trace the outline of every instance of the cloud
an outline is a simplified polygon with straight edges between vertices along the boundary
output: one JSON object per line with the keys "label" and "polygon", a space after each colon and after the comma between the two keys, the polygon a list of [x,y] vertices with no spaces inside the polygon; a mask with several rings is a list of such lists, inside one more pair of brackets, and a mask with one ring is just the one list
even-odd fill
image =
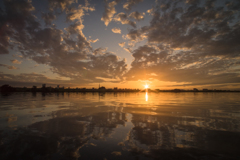
{"label": "cloud", "polygon": [[70,25],[66,28],[64,28],[70,35],[73,34],[79,34],[77,33],[82,34],[82,29],[83,31],[84,25],[82,23],[77,21],[77,22],[74,23]]}
{"label": "cloud", "polygon": [[107,52],[107,48],[98,48],[94,50],[93,53],[95,55],[103,55]]}
{"label": "cloud", "polygon": [[85,14],[85,12],[91,11],[95,11],[95,8],[94,7],[90,7],[88,2],[86,0],[85,5],[85,6],[80,5],[76,8],[71,8],[67,9],[66,14],[67,12],[66,20],[69,21],[79,20],[80,23],[84,22],[83,21],[82,19]]}
{"label": "cloud", "polygon": [[[238,42],[239,32],[237,31],[240,27],[237,17],[238,13],[235,11],[228,9],[227,10],[217,7],[208,1],[201,7],[197,1],[187,1],[188,6],[183,1],[171,2],[173,3],[163,4],[163,3],[154,9],[152,20],[148,26],[130,30],[128,34],[123,36],[127,40],[134,42],[139,42],[147,39],[147,44],[136,49],[130,50],[134,59],[131,65],[130,71],[126,73],[127,80],[152,79],[156,79],[166,81],[185,82],[189,82],[193,85],[203,85],[212,84],[237,83],[240,75],[238,71],[234,70],[239,67],[240,53],[238,50],[240,46]],[[152,77],[151,73],[158,75],[159,76]],[[235,1],[233,2],[238,4],[239,3]]]}
{"label": "cloud", "polygon": [[4,64],[0,64],[0,67],[5,67],[9,69],[9,70],[18,69],[17,67],[13,66],[6,65]]}
{"label": "cloud", "polygon": [[109,2],[106,0],[105,1],[105,10],[101,19],[101,21],[104,21],[104,23],[107,27],[108,25],[111,21],[112,21],[113,17],[116,12],[115,7],[113,6],[118,5],[116,4],[120,1],[119,0],[115,0],[111,2],[107,3]]}
{"label": "cloud", "polygon": [[112,28],[112,32],[115,33],[121,34],[121,29],[116,27],[114,28]]}
{"label": "cloud", "polygon": [[124,47],[125,46],[125,42],[117,43],[120,45],[118,46]]}
{"label": "cloud", "polygon": [[51,25],[52,21],[56,19],[56,15],[53,14],[53,12],[48,12],[50,13],[42,13],[42,18],[44,21],[46,26],[47,25]]}
{"label": "cloud", "polygon": [[116,156],[121,156],[122,155],[121,152],[117,151],[112,151],[114,152],[110,153]]}
{"label": "cloud", "polygon": [[15,59],[10,61],[14,64],[21,64],[23,62],[21,61],[17,61],[19,60]]}
{"label": "cloud", "polygon": [[4,0],[3,3],[5,7],[3,12],[0,13],[1,20],[0,27],[1,31],[0,40],[0,54],[9,54],[8,50],[9,48],[13,48],[14,44],[10,42],[10,37],[15,36],[19,37],[24,36],[25,36],[25,32],[22,29],[27,26],[29,30],[33,30],[38,28],[41,25],[36,21],[34,20],[37,18],[30,13],[35,9],[32,5],[30,1],[22,1]]}
{"label": "cloud", "polygon": [[125,48],[123,49],[130,53],[132,53],[132,50],[129,48]]}
{"label": "cloud", "polygon": [[123,36],[124,39],[127,39],[131,41],[135,41],[136,42],[141,41],[147,38],[147,36],[145,34],[147,29],[148,32],[148,27],[146,30],[144,27],[142,28],[137,30],[133,29],[130,30],[129,33]]}
{"label": "cloud", "polygon": [[57,79],[51,79],[46,76],[42,74],[38,74],[33,72],[34,73],[23,73],[14,75],[12,74],[8,74],[0,73],[0,84],[9,84],[15,86],[24,86],[31,87],[34,85],[40,86],[45,83],[45,84],[52,85],[50,84],[55,85],[57,84],[62,85],[66,85],[66,84],[70,85],[69,82],[69,81]]}
{"label": "cloud", "polygon": [[99,39],[95,39],[95,40],[90,39],[89,42],[93,43],[97,43],[95,42],[99,41]]}
{"label": "cloud", "polygon": [[122,12],[121,12],[114,17],[114,21],[121,22],[121,24],[128,24],[135,28],[136,28],[136,22],[130,21],[128,18],[127,14],[126,14]]}
{"label": "cloud", "polygon": [[148,9],[147,12],[148,14],[152,15],[153,11],[154,13],[154,8],[150,8],[152,9]]}
{"label": "cloud", "polygon": [[143,1],[144,0],[128,0],[125,4],[124,2],[123,8],[128,11],[132,9],[133,6]]}
{"label": "cloud", "polygon": [[144,17],[145,13],[142,13],[142,14],[136,11],[134,12],[133,12],[128,16],[135,19],[139,21],[144,19]]}
{"label": "cloud", "polygon": [[[54,12],[60,8],[66,13],[66,19],[70,24],[64,31],[55,26],[42,28],[35,15],[31,12],[34,8],[30,1],[22,3],[18,1],[5,1],[5,13],[1,16],[4,16],[3,20],[12,19],[14,21],[4,21],[6,29],[6,37],[9,37],[14,43],[16,50],[25,58],[30,59],[40,64],[44,64],[49,66],[51,71],[57,74],[61,77],[66,77],[70,79],[72,84],[80,84],[102,82],[106,79],[110,79],[121,80],[123,75],[127,70],[127,66],[125,60],[117,56],[113,53],[101,48],[93,49],[90,43],[98,42],[98,39],[94,40],[88,40],[82,31],[84,27],[83,23],[83,19],[86,12],[95,10],[94,8],[89,6],[87,0],[84,5],[74,6],[70,5],[75,1],[49,1],[52,12]],[[2,65],[1,66],[11,69],[16,69],[14,66]],[[8,41],[4,40],[1,44],[6,44],[11,45]],[[27,76],[29,75],[23,74],[20,76]],[[47,82],[51,82],[51,80],[46,80]],[[96,78],[101,77],[102,79]]]}
{"label": "cloud", "polygon": [[48,0],[49,6],[49,8],[52,12],[52,10],[60,8],[62,11],[69,7],[70,5],[77,2],[77,0]]}
{"label": "cloud", "polygon": [[[31,1],[3,0],[4,7],[0,15],[0,54],[9,54],[10,49],[15,51],[21,54],[22,58],[30,59],[40,64],[44,64],[48,66],[52,72],[57,74],[61,77],[65,77],[69,78],[72,84],[83,84],[109,81],[120,82],[126,80],[149,80],[170,81],[180,83],[184,82],[190,85],[225,84],[239,84],[240,47],[239,39],[240,35],[239,14],[240,3],[237,1],[232,1],[225,4],[219,3],[221,1],[207,1],[203,3],[198,3],[201,1],[182,1],[182,0],[166,3],[168,1],[162,1],[146,13],[151,13],[152,18],[148,25],[136,28],[136,22],[130,20],[131,17],[138,21],[144,18],[143,13],[133,12],[129,15],[125,13],[121,12],[116,15],[115,7],[119,1],[105,1],[105,11],[101,20],[107,25],[113,20],[122,24],[132,25],[133,29],[129,29],[127,34],[122,36],[125,41],[118,44],[133,55],[134,59],[129,70],[127,69],[126,60],[122,59],[112,52],[108,52],[106,47],[93,48],[90,44],[98,41],[98,39],[87,39],[83,32],[84,26],[84,17],[88,12],[96,10],[86,1],[84,5],[76,5],[74,0],[69,1],[65,0],[48,0],[50,12],[42,13],[42,18],[48,26],[42,26],[35,14]],[[66,15],[66,21],[68,26],[63,30],[55,25],[50,25],[55,18],[60,14],[59,9]],[[2,80],[7,81],[7,77],[20,81],[19,77],[30,76],[26,74],[15,76],[13,75],[2,75]],[[132,6],[140,2],[129,0],[124,5],[127,11],[131,10]],[[40,79],[54,83],[59,81],[52,81],[39,75],[34,75]],[[10,69],[17,69],[16,67],[2,64],[0,66]],[[17,60],[12,60],[12,63],[21,63]],[[113,28],[113,31],[122,32]],[[30,81],[34,81],[34,77]]]}

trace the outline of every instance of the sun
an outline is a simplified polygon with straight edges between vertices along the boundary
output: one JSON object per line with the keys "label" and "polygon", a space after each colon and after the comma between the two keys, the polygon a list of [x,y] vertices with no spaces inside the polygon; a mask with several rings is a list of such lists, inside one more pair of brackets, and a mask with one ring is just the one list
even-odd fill
{"label": "sun", "polygon": [[147,83],[145,86],[145,89],[148,89],[149,87]]}

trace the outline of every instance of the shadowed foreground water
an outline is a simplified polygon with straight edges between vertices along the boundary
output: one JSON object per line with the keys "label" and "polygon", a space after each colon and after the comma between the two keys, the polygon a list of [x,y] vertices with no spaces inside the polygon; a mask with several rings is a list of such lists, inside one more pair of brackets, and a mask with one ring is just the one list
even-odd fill
{"label": "shadowed foreground water", "polygon": [[0,159],[101,159],[191,159],[240,159],[240,93],[105,93],[55,93],[49,94],[35,93],[15,93],[8,95],[2,94],[0,98]]}

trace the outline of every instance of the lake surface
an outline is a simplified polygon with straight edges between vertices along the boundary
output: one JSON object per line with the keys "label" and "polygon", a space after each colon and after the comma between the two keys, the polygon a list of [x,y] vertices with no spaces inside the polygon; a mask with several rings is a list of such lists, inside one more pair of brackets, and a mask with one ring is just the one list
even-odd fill
{"label": "lake surface", "polygon": [[240,159],[240,93],[188,93],[184,92],[180,93],[150,93],[141,92],[137,93],[50,93],[46,94],[38,93],[13,93],[9,95],[4,94],[0,95],[0,159],[98,159],[102,160],[117,159]]}

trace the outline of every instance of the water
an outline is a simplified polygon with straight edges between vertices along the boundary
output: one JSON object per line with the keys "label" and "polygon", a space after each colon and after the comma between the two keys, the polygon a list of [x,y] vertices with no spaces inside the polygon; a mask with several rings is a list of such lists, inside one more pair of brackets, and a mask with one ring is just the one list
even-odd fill
{"label": "water", "polygon": [[109,159],[219,159],[240,159],[240,93],[234,93],[146,93],[143,92],[139,93],[53,93],[49,94],[35,93],[15,93],[8,95],[2,94],[0,98],[0,159]]}

